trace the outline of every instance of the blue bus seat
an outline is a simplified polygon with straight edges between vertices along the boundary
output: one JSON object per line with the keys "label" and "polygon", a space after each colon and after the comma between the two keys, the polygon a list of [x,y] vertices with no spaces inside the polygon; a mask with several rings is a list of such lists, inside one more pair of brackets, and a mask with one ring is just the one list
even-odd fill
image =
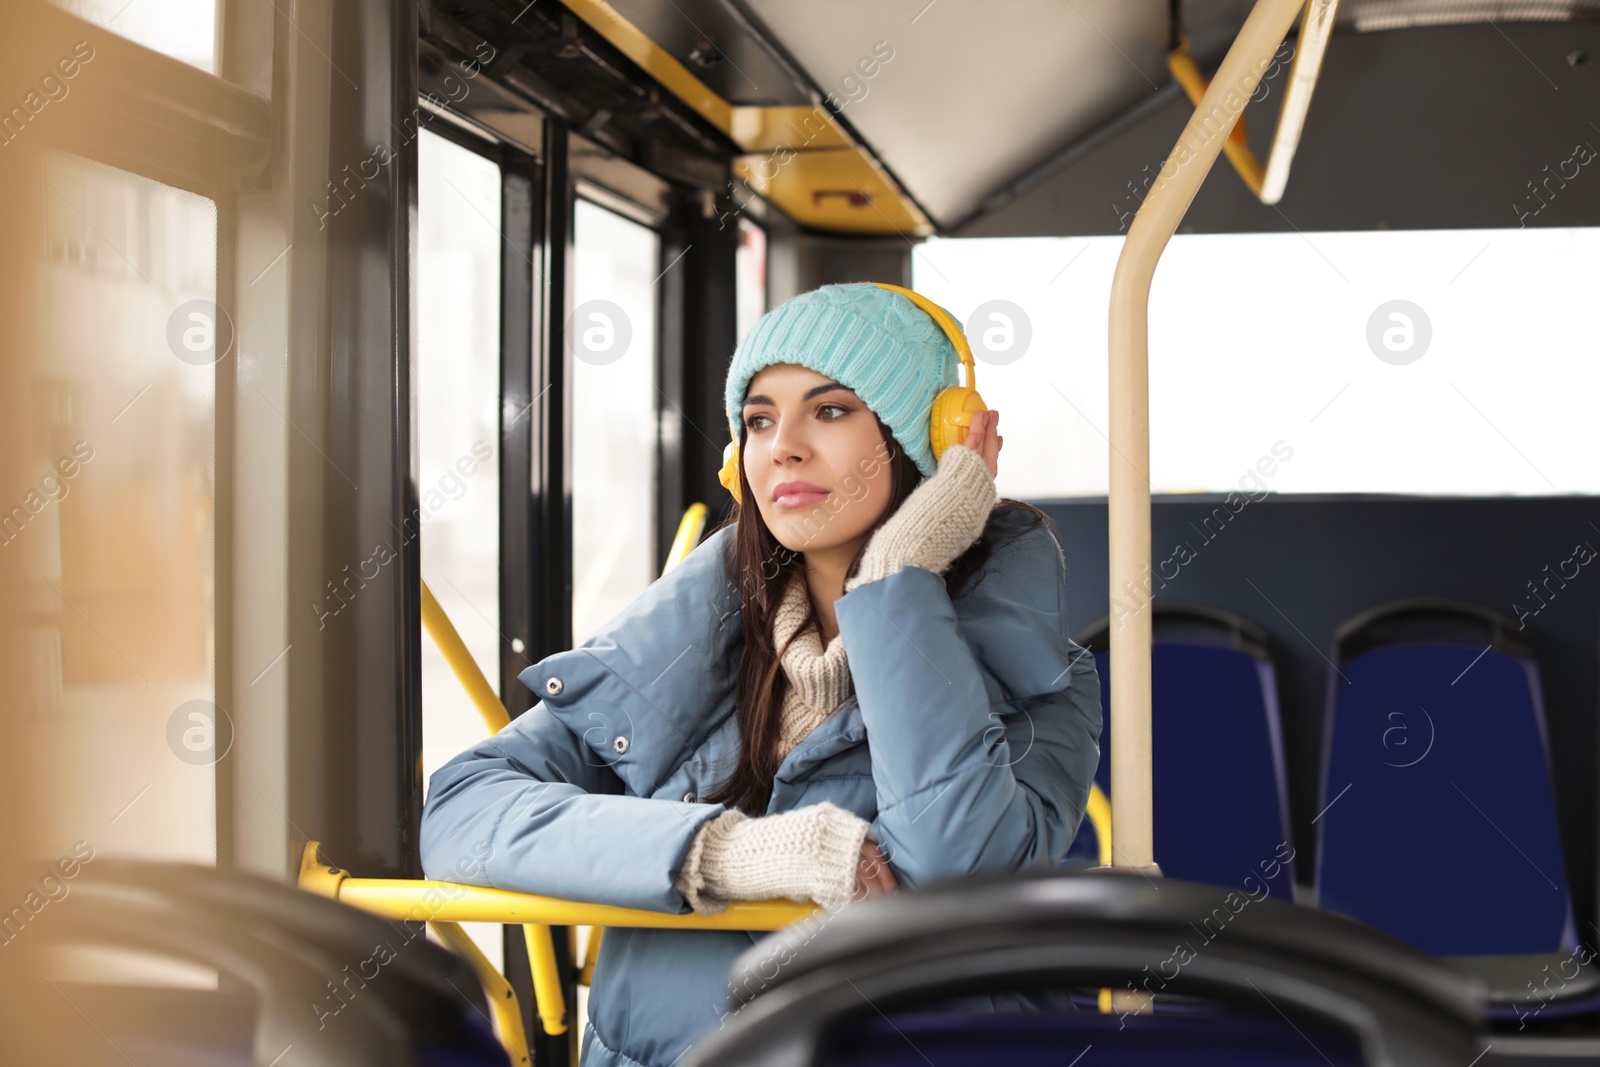
{"label": "blue bus seat", "polygon": [[1328,698],[1327,745],[1321,800],[1316,878],[1319,907],[1351,916],[1433,955],[1500,958],[1478,969],[1491,971],[1491,1002],[1534,1001],[1544,964],[1574,951],[1577,941],[1554,795],[1538,666],[1510,619],[1475,605],[1439,600],[1407,600],[1380,607],[1349,620],[1336,635]]}
{"label": "blue bus seat", "polygon": [[[1294,870],[1276,679],[1265,632],[1243,618],[1205,606],[1156,602],[1152,662],[1153,824],[1155,860],[1167,876],[1260,894],[1262,885],[1270,896],[1292,903]],[[1095,782],[1110,796],[1111,698],[1108,619],[1089,628],[1079,642],[1096,656],[1105,724]],[[1085,819],[1068,854],[1067,865],[1093,864],[1097,845],[1094,828]]]}

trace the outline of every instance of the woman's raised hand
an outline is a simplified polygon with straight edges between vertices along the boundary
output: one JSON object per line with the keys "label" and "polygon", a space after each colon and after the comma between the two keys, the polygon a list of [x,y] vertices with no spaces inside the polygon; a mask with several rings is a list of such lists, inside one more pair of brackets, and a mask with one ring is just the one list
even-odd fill
{"label": "woman's raised hand", "polygon": [[858,861],[854,899],[859,900],[872,895],[895,891],[897,885],[885,859],[875,842],[867,838],[863,840]]}
{"label": "woman's raised hand", "polygon": [[964,446],[947,448],[939,457],[935,471],[912,491],[899,508],[879,526],[868,541],[855,576],[845,580],[846,592],[910,566],[944,575],[956,559],[982,536],[997,501],[995,477],[1001,441],[996,432],[997,418],[992,410],[974,414]]}
{"label": "woman's raised hand", "polygon": [[969,433],[964,445],[982,456],[991,478],[997,477],[997,459],[1004,440],[997,434],[998,412],[992,409],[973,414]]}

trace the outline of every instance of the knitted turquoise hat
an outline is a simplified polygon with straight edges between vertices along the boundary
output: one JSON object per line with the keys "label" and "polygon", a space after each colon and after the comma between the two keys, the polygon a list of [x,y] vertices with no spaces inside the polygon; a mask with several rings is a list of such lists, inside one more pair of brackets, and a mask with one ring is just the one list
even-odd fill
{"label": "knitted turquoise hat", "polygon": [[887,427],[924,476],[931,476],[937,468],[930,441],[930,419],[934,399],[942,389],[958,384],[958,358],[951,342],[931,316],[905,296],[870,283],[826,285],[792,298],[763,316],[738,345],[728,371],[725,399],[730,431],[738,439],[741,411],[751,378],[762,369],[781,362],[802,365],[850,388]]}

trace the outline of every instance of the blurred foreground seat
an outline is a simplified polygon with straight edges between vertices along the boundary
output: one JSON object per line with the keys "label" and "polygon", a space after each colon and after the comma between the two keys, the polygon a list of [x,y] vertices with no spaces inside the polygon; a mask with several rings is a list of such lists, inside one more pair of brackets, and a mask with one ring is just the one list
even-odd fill
{"label": "blurred foreground seat", "polygon": [[85,868],[53,929],[57,949],[117,949],[217,970],[218,989],[92,983],[57,977],[54,984],[85,1020],[81,1030],[62,1034],[63,1063],[90,1065],[160,1064],[164,1067],[310,1067],[506,1067],[508,1057],[493,1035],[476,977],[463,961],[426,939],[420,924],[386,922],[366,912],[264,879],[187,864],[164,864],[104,858]]}
{"label": "blurred foreground seat", "polygon": [[[1483,987],[1476,977],[1348,919],[1265,898],[1241,906],[1233,890],[1128,873],[1055,873],[1043,877],[967,881],[869,900],[814,922],[801,922],[756,944],[735,963],[725,1023],[684,1057],[687,1067],[875,1067],[930,1062],[946,1067],[997,1063],[1071,1065],[1092,1044],[1091,1062],[1128,1064],[1303,1063],[1462,1067],[1476,1057]],[[1079,1011],[1061,993],[1100,986],[1151,990],[1158,1010],[1146,1015]],[[1048,1008],[996,1014],[989,997],[1031,1000]],[[1209,937],[1199,929],[1208,916],[1223,924]],[[1160,1010],[1167,997],[1184,998],[1171,1013]]]}

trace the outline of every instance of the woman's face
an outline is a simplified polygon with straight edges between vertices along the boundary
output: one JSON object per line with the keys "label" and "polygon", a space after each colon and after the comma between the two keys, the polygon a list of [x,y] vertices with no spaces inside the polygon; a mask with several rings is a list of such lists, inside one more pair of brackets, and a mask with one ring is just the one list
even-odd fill
{"label": "woman's face", "polygon": [[890,465],[892,442],[886,442],[873,412],[852,391],[817,372],[795,364],[775,364],[752,377],[742,411],[746,436],[740,454],[752,497],[766,525],[781,545],[796,553],[815,553],[845,547],[852,556],[887,508],[892,496]]}

